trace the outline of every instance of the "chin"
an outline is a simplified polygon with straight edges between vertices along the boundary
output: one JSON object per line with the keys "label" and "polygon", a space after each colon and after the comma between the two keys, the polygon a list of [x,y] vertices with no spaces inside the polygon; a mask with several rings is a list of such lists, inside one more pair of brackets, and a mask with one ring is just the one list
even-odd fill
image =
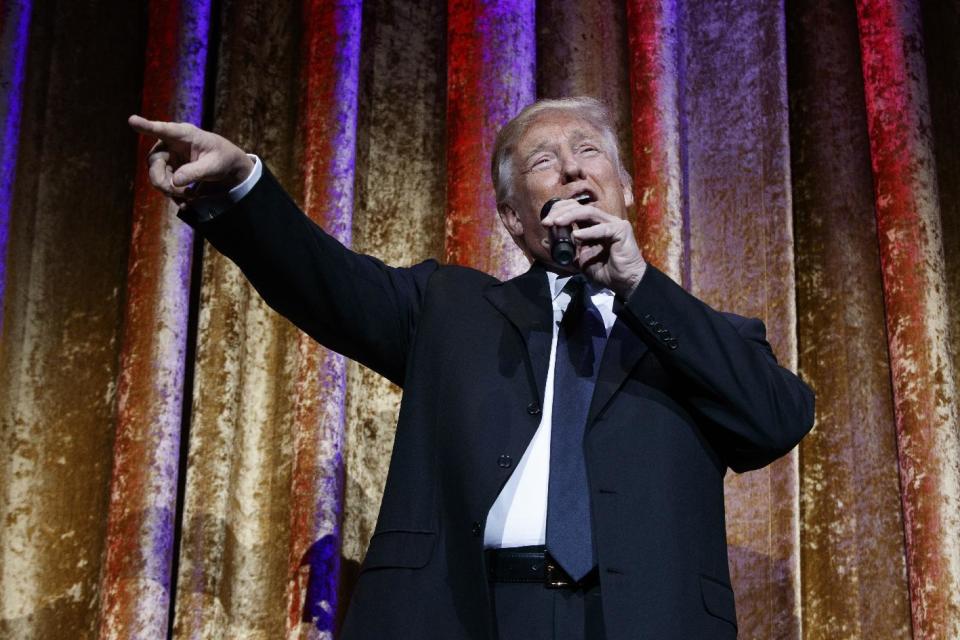
{"label": "chin", "polygon": [[575,263],[565,266],[560,265],[556,263],[551,259],[542,261],[553,270],[559,273],[570,274],[576,274],[580,272],[579,266]]}

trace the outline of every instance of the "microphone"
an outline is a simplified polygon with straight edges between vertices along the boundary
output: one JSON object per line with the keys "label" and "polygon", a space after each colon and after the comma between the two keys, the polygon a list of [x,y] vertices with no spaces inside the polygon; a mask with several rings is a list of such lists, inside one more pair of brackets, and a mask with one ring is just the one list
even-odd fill
{"label": "microphone", "polygon": [[[572,263],[576,253],[576,249],[572,239],[572,226],[551,226],[548,231],[551,248],[551,257],[558,265],[567,266]],[[563,198],[555,197],[548,200],[543,206],[540,213],[540,219],[543,220],[548,214],[554,205]],[[584,193],[572,198],[582,205],[593,201],[592,195]]]}

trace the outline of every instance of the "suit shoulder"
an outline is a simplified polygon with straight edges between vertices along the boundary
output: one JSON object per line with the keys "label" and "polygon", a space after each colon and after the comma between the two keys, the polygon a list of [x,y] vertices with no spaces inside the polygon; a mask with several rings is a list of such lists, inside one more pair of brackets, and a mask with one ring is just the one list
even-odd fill
{"label": "suit shoulder", "polygon": [[457,265],[444,264],[439,266],[433,276],[432,284],[443,286],[472,289],[476,288],[481,289],[492,284],[500,283],[498,279],[484,272],[468,267]]}
{"label": "suit shoulder", "polygon": [[750,333],[759,333],[761,338],[764,338],[766,333],[765,323],[760,318],[745,316],[730,312],[722,311],[719,314],[726,319],[735,329],[742,333],[745,329]]}
{"label": "suit shoulder", "polygon": [[738,328],[747,323],[752,321],[757,322],[763,322],[757,319],[726,311],[719,311],[720,315],[725,318],[728,322],[736,328]]}

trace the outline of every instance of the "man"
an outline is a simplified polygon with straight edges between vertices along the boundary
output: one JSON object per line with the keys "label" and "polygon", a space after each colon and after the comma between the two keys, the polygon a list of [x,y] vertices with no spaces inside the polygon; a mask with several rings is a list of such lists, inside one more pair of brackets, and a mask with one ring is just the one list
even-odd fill
{"label": "man", "polygon": [[[149,157],[151,182],[182,205],[182,217],[241,268],[268,303],[322,343],[382,373],[404,389],[392,460],[379,516],[344,625],[343,638],[683,638],[735,638],[736,620],[727,564],[722,482],[727,466],[739,471],[761,467],[790,450],[813,425],[813,396],[806,386],[774,360],[761,322],[712,310],[644,261],[625,215],[634,199],[606,112],[593,98],[535,102],[504,127],[496,140],[492,170],[501,221],[534,265],[527,273],[504,283],[474,270],[429,261],[401,270],[349,251],[308,221],[259,161],[217,135],[187,125],[130,119],[135,130],[161,138]],[[571,227],[577,255],[570,266],[554,262],[548,230]],[[542,220],[546,202],[560,198]]]}

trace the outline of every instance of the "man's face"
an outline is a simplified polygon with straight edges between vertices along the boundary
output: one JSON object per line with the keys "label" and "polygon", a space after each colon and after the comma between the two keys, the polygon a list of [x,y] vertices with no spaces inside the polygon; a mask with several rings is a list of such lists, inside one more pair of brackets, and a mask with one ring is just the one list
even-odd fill
{"label": "man's face", "polygon": [[557,266],[551,258],[548,233],[540,222],[540,211],[547,200],[556,197],[567,199],[587,191],[593,198],[592,206],[621,218],[627,218],[627,208],[634,203],[631,188],[622,183],[612,158],[604,148],[601,133],[588,122],[573,114],[560,111],[548,111],[539,116],[521,137],[513,156],[514,180],[512,197],[498,207],[502,221],[517,243],[529,257],[563,270],[577,271],[575,264],[565,268]]}

